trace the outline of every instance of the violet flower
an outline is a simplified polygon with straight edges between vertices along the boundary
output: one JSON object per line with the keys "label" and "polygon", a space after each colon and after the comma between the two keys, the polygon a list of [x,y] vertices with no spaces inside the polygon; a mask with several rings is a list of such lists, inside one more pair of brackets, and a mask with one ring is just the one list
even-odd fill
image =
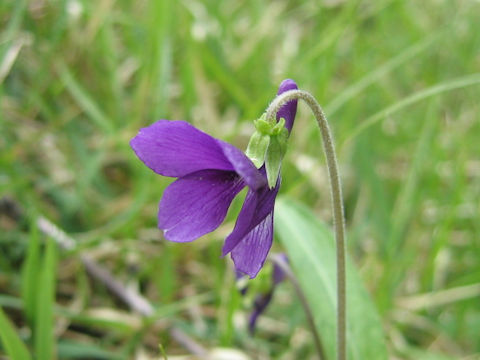
{"label": "violet flower", "polygon": [[[164,235],[167,240],[178,242],[187,242],[192,241],[216,229],[223,222],[233,198],[247,185],[248,192],[232,233],[226,238],[222,252],[223,256],[230,253],[237,270],[254,278],[261,268],[271,247],[273,238],[273,220],[274,202],[280,186],[280,176],[273,190],[269,188],[264,167],[257,169],[250,159],[240,150],[230,144],[210,136],[184,121],[160,120],[143,129],[129,142],[137,156],[151,169],[160,175],[179,178],[166,188],[159,205],[158,227],[164,231]],[[284,105],[278,113],[277,119],[285,118],[285,127],[290,131],[296,114],[297,101],[293,100]],[[297,88],[294,80],[283,80],[277,94]]]}
{"label": "violet flower", "polygon": [[[286,275],[282,268],[274,262],[271,283],[271,287],[267,292],[260,294],[256,296],[253,305],[253,310],[249,317],[248,324],[248,329],[250,334],[252,335],[255,333],[256,325],[258,319],[261,314],[264,313],[271,301],[276,287],[278,285],[286,278]],[[279,255],[284,261],[288,263],[288,257],[283,253]],[[245,292],[241,294],[245,296],[246,289],[245,288]]]}

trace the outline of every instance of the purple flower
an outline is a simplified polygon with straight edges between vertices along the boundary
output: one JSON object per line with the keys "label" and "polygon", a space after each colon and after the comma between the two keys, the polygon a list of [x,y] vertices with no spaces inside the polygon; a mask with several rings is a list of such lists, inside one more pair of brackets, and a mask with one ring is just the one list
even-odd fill
{"label": "purple flower", "polygon": [[[248,329],[250,334],[253,335],[255,331],[257,321],[260,315],[265,312],[273,297],[276,286],[282,282],[286,277],[284,270],[276,263],[274,263],[271,281],[271,287],[267,292],[260,294],[256,295],[253,305],[253,310],[249,317],[248,324]],[[288,257],[283,253],[278,255],[284,262],[288,263]],[[241,294],[245,296],[247,289]]]}
{"label": "purple flower", "polygon": [[[231,253],[236,269],[254,278],[262,267],[272,243],[273,237],[273,212],[275,199],[280,185],[280,177],[274,189],[269,189],[264,167],[257,169],[250,159],[239,149],[221,140],[214,138],[183,121],[160,120],[143,129],[131,140],[130,144],[137,156],[151,169],[160,175],[179,178],[166,188],[159,205],[158,227],[163,230],[166,239],[177,242],[187,242],[192,241],[216,229],[223,222],[233,198],[247,185],[248,192],[232,233],[226,239],[222,250],[223,255]],[[291,101],[282,107],[277,116],[285,118],[287,128],[291,130],[296,112],[297,102]],[[278,93],[298,88],[293,80],[284,80],[280,86]]]}

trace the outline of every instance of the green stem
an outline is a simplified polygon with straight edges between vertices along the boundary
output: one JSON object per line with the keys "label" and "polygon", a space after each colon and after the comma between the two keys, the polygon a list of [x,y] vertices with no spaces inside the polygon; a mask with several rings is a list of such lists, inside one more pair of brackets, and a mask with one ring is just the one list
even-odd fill
{"label": "green stem", "polygon": [[313,337],[315,346],[320,360],[326,359],[324,354],[324,350],[321,338],[315,326],[313,313],[304,293],[296,277],[292,271],[289,265],[282,257],[277,255],[271,256],[271,261],[278,266],[282,270],[293,286],[300,301],[304,309],[308,324],[312,332]]}
{"label": "green stem", "polygon": [[306,102],[311,109],[316,119],[321,132],[323,143],[324,153],[326,157],[330,184],[336,245],[337,283],[337,360],[346,360],[346,296],[345,243],[345,222],[343,212],[343,206],[341,185],[332,135],[325,115],[321,107],[311,94],[302,90],[290,90],[276,97],[269,106],[266,113],[266,120],[275,119],[278,111],[284,104],[292,100],[300,99]]}

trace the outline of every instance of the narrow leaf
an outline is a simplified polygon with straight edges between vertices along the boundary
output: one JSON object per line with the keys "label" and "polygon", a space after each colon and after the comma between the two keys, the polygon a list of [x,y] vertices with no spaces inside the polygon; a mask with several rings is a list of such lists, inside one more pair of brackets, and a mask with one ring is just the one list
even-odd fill
{"label": "narrow leaf", "polygon": [[92,120],[97,126],[108,133],[112,133],[113,129],[112,120],[103,113],[98,104],[94,101],[92,97],[79,83],[64,63],[60,63],[58,67],[59,75],[62,82],[70,93],[79,106]]}
{"label": "narrow leaf", "polygon": [[[334,238],[330,230],[316,219],[310,210],[285,197],[278,199],[275,219],[276,234],[287,250],[290,261],[314,313],[316,326],[321,336],[328,359],[334,359],[336,350],[336,270]],[[347,261],[347,333],[348,359],[353,360],[369,359],[374,360],[383,360],[388,358],[381,322],[376,310],[355,269],[351,262]]]}
{"label": "narrow leaf", "polygon": [[55,341],[53,327],[53,314],[55,298],[55,285],[56,263],[56,245],[54,241],[49,239],[47,243],[37,289],[37,308],[35,322],[35,330],[34,334],[35,342],[35,349],[36,359],[41,360],[51,360],[56,358],[54,351]]}
{"label": "narrow leaf", "polygon": [[3,347],[6,353],[11,360],[27,360],[31,359],[31,356],[25,345],[22,341],[17,334],[17,331],[10,321],[5,315],[1,307],[0,308],[0,339],[3,345]]}
{"label": "narrow leaf", "polygon": [[40,261],[40,247],[38,235],[38,228],[32,223],[31,229],[26,259],[23,265],[22,272],[22,297],[25,308],[25,315],[31,326],[33,329],[33,319],[35,318],[36,306],[36,295],[39,277]]}
{"label": "narrow leaf", "polygon": [[58,345],[58,353],[60,358],[69,359],[91,359],[104,360],[102,359],[111,360],[123,360],[127,358],[126,356],[103,349],[98,345],[82,342],[65,341],[61,341]]}

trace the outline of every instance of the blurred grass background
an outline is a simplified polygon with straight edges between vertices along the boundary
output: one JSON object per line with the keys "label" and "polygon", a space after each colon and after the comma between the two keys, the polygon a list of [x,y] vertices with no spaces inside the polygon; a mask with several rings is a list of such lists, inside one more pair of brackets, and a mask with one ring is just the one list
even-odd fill
{"label": "blurred grass background", "polygon": [[[27,220],[15,221],[4,205],[0,219],[0,304],[27,344],[32,334],[21,299],[22,283],[20,272],[35,232],[27,219],[45,215],[79,242],[79,250],[58,253],[56,264],[55,326],[51,329],[60,358],[155,358],[160,342],[170,356],[186,353],[165,330],[174,323],[208,348],[223,347],[239,349],[253,359],[307,359],[314,355],[302,312],[289,284],[283,284],[253,338],[245,330],[246,309],[235,295],[230,259],[219,259],[221,243],[233,224],[240,202],[236,201],[226,223],[216,232],[188,245],[166,243],[156,228],[157,203],[170,180],[155,175],[136,159],[127,142],[141,128],[158,119],[185,119],[206,132],[244,148],[253,129],[252,120],[261,115],[284,78],[291,78],[321,102],[331,123],[337,143],[343,180],[350,251],[382,317],[392,359],[478,359],[480,351],[480,144],[480,21],[480,2],[472,0],[403,1],[399,0],[252,1],[2,0],[0,8],[0,197],[14,200],[24,209]],[[309,206],[325,222],[331,221],[328,187],[319,134],[306,107],[301,104],[284,167],[282,192]],[[78,258],[79,252],[98,261],[129,286],[139,289],[163,315],[159,322],[145,324],[108,293],[103,286],[88,279]],[[89,357],[86,351],[99,351]]]}

